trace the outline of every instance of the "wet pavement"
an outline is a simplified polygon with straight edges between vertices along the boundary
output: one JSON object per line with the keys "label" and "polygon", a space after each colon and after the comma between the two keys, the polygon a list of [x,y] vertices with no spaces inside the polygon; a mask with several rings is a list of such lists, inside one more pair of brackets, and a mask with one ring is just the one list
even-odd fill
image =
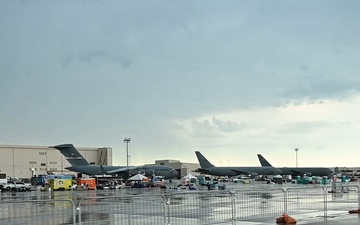
{"label": "wet pavement", "polygon": [[287,213],[298,221],[297,224],[327,225],[344,224],[348,225],[360,224],[360,217],[356,214],[349,214],[348,210],[358,208],[358,196],[356,192],[326,195],[328,217],[324,218],[324,198],[321,194],[326,188],[315,186],[293,185],[289,186],[267,185],[245,185],[228,183],[226,191],[207,191],[205,187],[203,191],[195,191],[153,188],[153,189],[131,189],[72,191],[44,192],[32,191],[34,192],[0,193],[0,224],[79,224],[128,224],[164,224],[168,223],[173,225],[202,224],[231,224],[232,214],[236,219],[236,224],[255,225],[275,224],[275,220],[284,212],[284,191],[280,188],[291,187],[287,193]]}
{"label": "wet pavement", "polygon": [[[297,220],[297,225],[356,225],[360,224],[360,216],[356,214],[348,214],[347,212],[343,212],[343,214],[334,215],[327,218],[320,217],[308,215],[299,215],[291,216]],[[237,221],[236,224],[247,225],[264,225],[275,224],[276,218],[272,219],[266,218],[268,219],[263,219],[248,221]],[[229,225],[231,224],[230,222]]]}

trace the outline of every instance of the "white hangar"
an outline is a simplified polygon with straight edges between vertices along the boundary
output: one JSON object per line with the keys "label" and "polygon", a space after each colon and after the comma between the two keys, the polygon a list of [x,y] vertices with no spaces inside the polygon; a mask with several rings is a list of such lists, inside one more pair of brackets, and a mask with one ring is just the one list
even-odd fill
{"label": "white hangar", "polygon": [[[46,146],[16,145],[0,145],[0,173],[10,177],[29,178],[33,175],[33,170],[37,175],[50,173],[59,174],[63,174],[65,173],[70,174],[73,173],[65,169],[65,168],[71,165],[69,163],[66,159],[60,152],[59,150]],[[105,165],[112,165],[112,148],[108,147],[98,148],[76,147],[76,148],[81,154],[90,164]]]}

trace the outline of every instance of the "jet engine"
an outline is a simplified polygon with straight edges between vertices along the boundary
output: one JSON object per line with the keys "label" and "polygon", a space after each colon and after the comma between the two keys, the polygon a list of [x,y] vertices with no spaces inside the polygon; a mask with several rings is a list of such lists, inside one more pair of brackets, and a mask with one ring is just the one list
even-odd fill
{"label": "jet engine", "polygon": [[260,174],[257,173],[253,173],[249,174],[249,177],[254,178]]}

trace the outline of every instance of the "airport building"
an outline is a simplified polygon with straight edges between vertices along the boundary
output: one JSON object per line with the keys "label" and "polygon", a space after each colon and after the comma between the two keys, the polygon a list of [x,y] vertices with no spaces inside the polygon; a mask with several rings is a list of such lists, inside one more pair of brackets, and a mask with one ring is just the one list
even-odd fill
{"label": "airport building", "polygon": [[197,163],[190,163],[182,162],[179,160],[156,160],[154,165],[158,165],[169,166],[173,168],[178,172],[179,176],[178,178],[185,176],[190,173],[195,176],[200,175],[199,173],[193,172],[195,170],[201,166]]}
{"label": "airport building", "polygon": [[[36,174],[36,175],[45,174],[77,174],[64,168],[71,166],[64,156],[60,152],[59,150],[46,146],[18,145],[0,145],[0,174],[5,174],[10,177],[25,178],[29,178]],[[112,147],[107,147],[99,148],[79,147],[75,146],[80,153],[90,164],[101,165],[113,165],[112,154]],[[198,163],[190,163],[182,162],[179,160],[156,160],[154,165],[161,165],[173,167],[178,172],[179,176],[178,178],[185,176],[189,173],[193,175],[200,175],[193,171],[200,167]]]}
{"label": "airport building", "polygon": [[[59,150],[46,146],[18,145],[0,145],[0,174],[5,174],[10,177],[29,178],[35,173],[36,175],[53,173],[51,174],[76,174],[64,168],[71,166],[64,156],[60,152]],[[101,165],[113,165],[112,154],[112,147],[106,147],[101,148],[91,147],[79,147],[75,146],[80,153],[90,164]],[[155,165],[169,166],[175,169],[179,174],[178,178],[185,176],[190,173],[196,176],[200,174],[193,171],[201,166],[197,163],[192,163],[182,162],[179,160],[171,160],[167,159],[165,160],[156,160]],[[360,167],[339,167],[339,168],[343,175],[359,178],[360,176]]]}
{"label": "airport building", "polygon": [[[59,150],[46,146],[15,145],[0,145],[0,173],[10,177],[29,178],[35,173],[36,175],[49,173],[58,174],[74,174],[74,173],[65,169],[67,167],[71,166],[64,156],[60,152]],[[103,165],[112,165],[112,148],[108,147],[98,148],[93,148],[77,147],[75,146],[80,153],[90,164]]]}
{"label": "airport building", "polygon": [[358,167],[340,167],[338,168],[341,172],[343,176],[344,175],[358,178],[360,177],[360,168]]}

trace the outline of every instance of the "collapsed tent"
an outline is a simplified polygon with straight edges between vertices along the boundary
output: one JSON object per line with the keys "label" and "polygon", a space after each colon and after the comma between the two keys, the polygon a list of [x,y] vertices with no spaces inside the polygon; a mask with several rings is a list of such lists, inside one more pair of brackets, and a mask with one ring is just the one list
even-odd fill
{"label": "collapsed tent", "polygon": [[141,175],[142,174],[139,174],[135,175],[129,178],[128,180],[133,181],[149,181],[150,179],[145,176]]}
{"label": "collapsed tent", "polygon": [[190,173],[186,175],[187,176],[182,177],[182,183],[185,184],[196,184],[198,179]]}

